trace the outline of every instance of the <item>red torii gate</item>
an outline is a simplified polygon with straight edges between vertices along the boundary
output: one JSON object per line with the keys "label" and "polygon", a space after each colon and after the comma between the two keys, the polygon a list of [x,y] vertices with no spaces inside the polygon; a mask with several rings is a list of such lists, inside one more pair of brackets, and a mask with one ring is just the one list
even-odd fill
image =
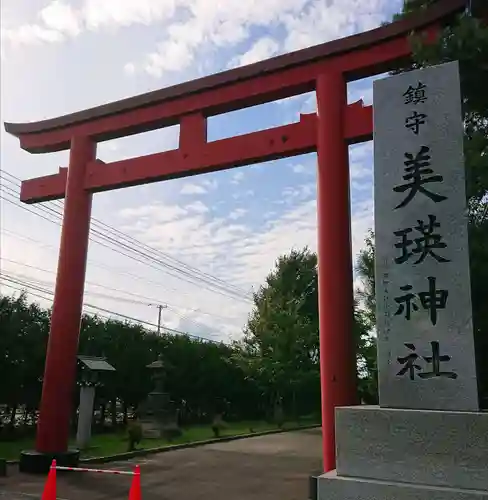
{"label": "red torii gate", "polygon": [[[423,32],[432,39],[443,22],[467,7],[469,0],[444,0],[423,12],[374,30],[298,51],[240,68],[53,119],[21,124],[5,123],[6,130],[20,139],[21,148],[31,153],[45,153],[70,149],[69,166],[56,174],[23,181],[20,198],[25,204],[65,198],[60,250],[50,333],[46,361],[35,452],[23,452],[20,463],[23,470],[47,470],[53,457],[63,464],[72,465],[78,460],[77,452],[68,451],[69,427],[84,287],[92,198],[93,193],[219,170],[317,151],[318,157],[318,223],[320,354],[324,471],[335,469],[334,407],[357,404],[354,345],[352,336],[353,302],[349,183],[348,145],[372,139],[372,107],[359,102],[347,106],[346,82],[378,74],[392,69],[411,55],[408,37],[413,30]],[[314,90],[317,96],[318,113],[300,115],[300,122],[207,143],[207,117],[296,95]],[[179,149],[108,163],[96,159],[96,143],[169,126],[180,124]]]}

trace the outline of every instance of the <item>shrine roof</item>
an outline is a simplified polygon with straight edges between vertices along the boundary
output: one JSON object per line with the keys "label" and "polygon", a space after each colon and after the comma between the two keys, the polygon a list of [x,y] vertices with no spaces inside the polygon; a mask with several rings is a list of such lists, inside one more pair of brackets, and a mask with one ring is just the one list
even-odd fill
{"label": "shrine roof", "polygon": [[[410,15],[401,20],[364,32],[318,45],[285,54],[252,64],[175,85],[58,117],[35,122],[17,123],[5,122],[5,131],[17,137],[69,128],[80,124],[152,106],[176,99],[211,90],[228,85],[265,76],[295,67],[304,66],[327,58],[339,56],[358,49],[364,49],[423,28],[438,22],[448,20],[454,15],[463,11],[469,5],[469,0],[439,0],[436,4],[421,12]],[[26,148],[30,152],[44,152],[58,150],[53,148]]]}

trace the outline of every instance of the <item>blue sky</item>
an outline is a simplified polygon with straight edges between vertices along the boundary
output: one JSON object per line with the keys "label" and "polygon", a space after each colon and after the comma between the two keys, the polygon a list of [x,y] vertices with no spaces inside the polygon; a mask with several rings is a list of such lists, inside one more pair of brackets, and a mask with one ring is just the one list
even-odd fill
{"label": "blue sky", "polygon": [[[376,27],[400,9],[401,0],[112,0],[3,0],[1,7],[1,120],[19,122],[43,119],[90,107],[263,59]],[[163,315],[164,325],[214,339],[238,338],[250,310],[249,292],[259,286],[280,254],[306,245],[316,249],[316,156],[312,154],[248,167],[95,195],[93,216],[148,245],[239,288],[237,299],[226,291],[219,294],[176,276],[126,257],[94,242],[90,244],[85,303],[153,323],[157,320],[157,310],[148,303],[167,303]],[[56,172],[59,166],[67,166],[67,152],[35,156],[21,151],[16,140],[2,132],[1,145],[2,190],[1,217],[1,269],[4,274],[31,281],[46,290],[53,291],[60,227],[11,203],[16,195],[13,175],[22,179]],[[295,122],[301,112],[312,112],[315,108],[313,93],[209,119],[209,140]],[[372,223],[372,144],[368,143],[350,148],[353,252],[357,254]],[[98,156],[106,162],[169,149],[177,146],[178,128],[172,128],[99,144]],[[362,98],[371,104],[371,79],[348,85],[349,102]],[[45,215],[35,205],[28,208]],[[13,291],[2,284],[2,292]]]}

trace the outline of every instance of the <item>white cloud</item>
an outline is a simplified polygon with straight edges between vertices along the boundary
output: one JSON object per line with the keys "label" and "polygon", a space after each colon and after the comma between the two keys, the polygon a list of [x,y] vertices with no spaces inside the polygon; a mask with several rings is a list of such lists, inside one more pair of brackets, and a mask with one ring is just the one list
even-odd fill
{"label": "white cloud", "polygon": [[273,38],[267,37],[263,37],[255,42],[249,50],[243,54],[236,57],[230,62],[229,67],[243,66],[245,65],[254,63],[271,57],[277,54],[279,49],[279,44]]}
{"label": "white cloud", "polygon": [[[237,208],[227,214],[225,218],[213,218],[203,213],[187,214],[168,223],[160,223],[155,220],[152,226],[137,232],[137,237],[170,254],[182,256],[196,266],[206,270],[212,264],[215,273],[242,288],[248,289],[261,283],[279,255],[289,252],[293,246],[300,247],[307,246],[316,250],[317,227],[315,191],[316,187],[313,182],[296,187],[292,194],[299,200],[293,207],[274,215],[270,223],[259,228],[235,223],[236,219],[242,219],[246,215],[247,209]],[[353,206],[352,225],[352,249],[355,257],[364,244],[364,238],[368,230],[372,225],[373,212],[371,200],[366,200]],[[162,206],[158,209],[163,212],[168,209]],[[314,198],[301,201],[305,196]],[[290,188],[288,195],[292,192]]]}
{"label": "white cloud", "polygon": [[80,21],[74,9],[69,5],[59,0],[54,0],[43,9],[41,10],[40,15],[41,20],[43,21],[47,28],[74,36],[78,35],[81,32]]}
{"label": "white cloud", "polygon": [[298,173],[304,173],[306,170],[305,166],[301,164],[295,164],[297,165],[293,165],[292,168],[293,172]]}
{"label": "white cloud", "polygon": [[390,4],[392,0],[372,0],[368,2],[361,0],[337,0],[327,2],[326,7],[322,1],[308,2],[308,8],[304,9],[297,15],[285,15],[284,24],[287,30],[287,35],[285,43],[285,51],[291,51],[296,50],[349,35],[359,31],[365,31],[377,27],[384,18],[385,8]]}
{"label": "white cloud", "polygon": [[165,71],[180,71],[186,69],[193,60],[194,54],[192,49],[193,47],[181,41],[173,40],[168,40],[159,44],[156,51],[151,53],[147,57],[147,61],[143,69],[149,74],[156,77],[162,76]]}
{"label": "white cloud", "polygon": [[279,205],[295,203],[299,200],[303,200],[308,199],[316,193],[316,183],[306,183],[308,184],[295,185],[286,187],[283,191],[281,199],[275,201],[275,203]]}
{"label": "white cloud", "polygon": [[196,213],[205,213],[209,211],[209,208],[200,201],[197,201],[185,207],[188,211]]}
{"label": "white cloud", "polygon": [[[176,0],[85,0],[82,10],[82,14],[89,29],[99,29],[103,27],[110,27],[129,26],[133,24],[144,24],[148,25],[152,23],[159,22],[171,19],[175,12],[178,3]],[[183,5],[185,2],[178,2]]]}
{"label": "white cloud", "polygon": [[254,190],[250,189],[246,190],[241,190],[237,192],[232,195],[233,199],[237,200],[254,196],[255,193]]}
{"label": "white cloud", "polygon": [[185,183],[180,192],[180,194],[185,195],[203,194],[206,193],[206,189],[202,186],[197,184]]}
{"label": "white cloud", "polygon": [[10,42],[15,46],[20,45],[28,45],[46,42],[50,43],[61,42],[64,38],[61,32],[54,30],[45,28],[35,24],[26,24],[14,29],[2,29],[2,40]]}
{"label": "white cloud", "polygon": [[[140,221],[144,222],[151,218],[151,221],[164,222],[169,222],[187,214],[187,212],[190,208],[190,206],[183,208],[177,205],[173,205],[158,203],[146,205],[130,208],[125,208],[120,211],[119,214],[125,220],[136,218]],[[196,205],[200,202],[192,204]]]}
{"label": "white cloud", "polygon": [[372,159],[373,149],[373,141],[368,142],[354,145],[349,148],[349,158],[351,164],[363,164],[368,162]]}
{"label": "white cloud", "polygon": [[136,70],[136,67],[134,63],[130,62],[129,62],[125,64],[123,69],[126,74],[131,75],[135,74]]}
{"label": "white cloud", "polygon": [[367,29],[377,26],[383,19],[382,13],[389,0],[374,0],[372,4],[366,4],[360,0],[341,0],[329,1],[325,6],[323,0],[249,0],[245,2],[238,0],[228,0],[224,3],[205,0],[188,0],[188,8],[192,15],[184,21],[170,26],[167,37],[159,44],[158,50],[146,56],[145,68],[151,75],[160,76],[163,72],[185,69],[194,61],[196,51],[213,46],[218,47],[235,45],[250,37],[250,26],[282,27],[286,31],[285,42],[282,46],[270,36],[265,36],[254,42],[248,51],[231,59],[229,66],[249,64],[278,54],[284,51],[295,50]]}
{"label": "white cloud", "polygon": [[82,28],[82,20],[74,9],[68,4],[60,0],[53,0],[38,12],[39,23],[28,23],[19,25],[15,27],[6,28],[3,24],[1,30],[2,40],[9,42],[14,46],[23,45],[33,45],[41,43],[58,43],[64,40],[69,36],[73,37],[79,34]]}
{"label": "white cloud", "polygon": [[248,210],[242,208],[238,208],[229,213],[228,218],[232,220],[236,220],[245,216],[248,211]]}
{"label": "white cloud", "polygon": [[292,164],[291,169],[294,173],[299,174],[304,174],[308,176],[311,176],[316,174],[316,162],[314,161],[306,164],[302,163]]}
{"label": "white cloud", "polygon": [[233,184],[239,184],[240,182],[244,177],[244,172],[242,171],[237,171],[237,172],[233,174],[231,182]]}
{"label": "white cloud", "polygon": [[217,189],[218,185],[218,183],[216,179],[215,179],[207,178],[209,179],[204,179],[202,180],[202,184],[208,188],[209,190],[213,190]]}
{"label": "white cloud", "polygon": [[119,27],[127,27],[134,24],[143,24],[147,25],[172,19],[178,6],[185,7],[188,2],[184,0],[84,0],[78,9],[73,8],[68,2],[61,0],[53,0],[38,12],[39,24],[21,24],[14,28],[2,30],[4,38],[16,44],[33,44],[41,42],[58,42],[64,40],[64,35],[75,36],[83,31],[107,29],[112,30]]}
{"label": "white cloud", "polygon": [[[375,27],[383,20],[383,13],[391,0],[372,0],[366,3],[361,0],[303,0],[228,0],[224,2],[205,0],[84,0],[76,10],[63,0],[54,0],[39,12],[39,24],[18,26],[8,31],[4,37],[9,40],[23,43],[50,42],[61,41],[64,35],[74,36],[85,30],[109,30],[138,24],[147,25],[160,25],[163,35],[152,50],[147,51],[141,58],[139,63],[132,62],[126,69],[131,75],[137,69],[142,69],[154,77],[159,77],[166,72],[174,72],[187,69],[197,61],[197,52],[203,57],[209,48],[230,48],[246,40],[251,41],[251,46],[246,52],[231,59],[231,65],[244,65],[267,58],[285,51],[294,50]],[[253,28],[263,28],[285,31],[284,44],[267,34],[256,40],[252,40]]]}

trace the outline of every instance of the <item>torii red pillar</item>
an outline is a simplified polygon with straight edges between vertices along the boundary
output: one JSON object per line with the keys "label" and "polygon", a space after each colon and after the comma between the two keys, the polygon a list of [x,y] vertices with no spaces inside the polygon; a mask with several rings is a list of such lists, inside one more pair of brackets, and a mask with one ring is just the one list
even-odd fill
{"label": "torii red pillar", "polygon": [[58,453],[65,450],[68,441],[76,365],[80,324],[82,309],[92,201],[92,193],[84,189],[87,164],[95,159],[97,144],[87,137],[74,137],[71,142],[65,201],[56,283],[44,377],[36,443],[36,450],[41,453]]}
{"label": "torii red pillar", "polygon": [[318,158],[317,187],[319,305],[321,390],[322,398],[323,462],[325,472],[335,469],[335,447],[334,416],[335,407],[357,404],[354,340],[352,333],[353,309],[352,266],[348,147],[344,135],[347,100],[346,83],[342,74],[337,72],[328,72],[319,76],[316,86],[318,118],[317,154]]}

